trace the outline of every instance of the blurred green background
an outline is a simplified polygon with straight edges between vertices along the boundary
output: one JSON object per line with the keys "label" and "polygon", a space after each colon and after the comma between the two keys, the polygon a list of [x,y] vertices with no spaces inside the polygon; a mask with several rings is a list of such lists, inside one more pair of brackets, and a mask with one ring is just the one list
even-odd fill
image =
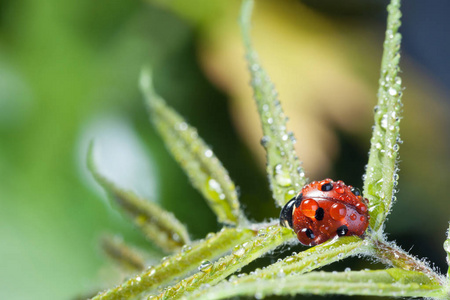
{"label": "blurred green background", "polygon": [[[104,232],[122,234],[126,240],[151,252],[157,261],[163,255],[146,242],[108,203],[105,196],[86,171],[84,160],[89,140],[96,138],[100,169],[121,185],[134,190],[171,211],[188,227],[194,239],[220,228],[211,212],[168,153],[148,121],[137,85],[140,69],[145,64],[153,65],[157,91],[195,127],[227,168],[240,189],[243,207],[250,219],[260,221],[278,216],[279,211],[271,200],[264,173],[264,160],[258,141],[261,135],[249,87],[237,23],[239,1],[178,0],[174,1],[97,0],[0,1],[0,299],[70,299],[114,284],[124,278],[100,253],[97,240]],[[337,6],[335,1],[266,1],[259,1],[255,13],[255,45],[280,91],[280,98],[290,118],[290,127],[297,135],[299,153],[310,179],[331,177],[360,187],[368,152],[385,19],[384,1],[367,1],[363,6],[357,1],[346,0]],[[450,83],[448,52],[450,47],[449,22],[442,13],[449,5],[444,1],[437,1],[433,5],[411,0],[404,4],[404,31],[403,71],[405,114],[403,123],[398,202],[387,224],[388,235],[414,254],[428,257],[445,271],[445,257],[442,245],[450,216],[450,204],[446,191],[449,184],[449,97],[446,88]],[[266,263],[276,260],[278,253],[266,258]],[[350,261],[356,269],[363,265]]]}

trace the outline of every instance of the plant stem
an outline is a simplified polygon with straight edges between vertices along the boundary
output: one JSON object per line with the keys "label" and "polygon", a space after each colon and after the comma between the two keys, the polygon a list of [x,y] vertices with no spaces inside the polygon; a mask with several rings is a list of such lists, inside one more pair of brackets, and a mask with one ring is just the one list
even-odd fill
{"label": "plant stem", "polygon": [[163,300],[168,299],[177,299],[181,297],[186,293],[194,291],[204,284],[214,285],[256,259],[269,252],[293,238],[293,232],[286,228],[278,226],[270,226],[265,229],[260,229],[257,236],[234,248],[231,254],[221,258],[217,261],[206,268],[195,274],[164,290],[164,292],[156,296],[150,296],[148,299],[156,300],[157,299]]}
{"label": "plant stem", "polygon": [[136,296],[143,292],[147,292],[159,286],[169,283],[173,278],[184,275],[193,269],[197,268],[203,260],[213,259],[224,254],[236,245],[253,237],[257,233],[252,230],[246,229],[224,228],[223,230],[194,246],[187,246],[180,252],[170,257],[163,258],[161,264],[154,267],[151,267],[144,272],[115,287],[100,294],[93,298],[96,300],[114,300],[131,298]]}
{"label": "plant stem", "polygon": [[373,239],[374,251],[374,255],[380,259],[384,263],[389,264],[395,267],[401,268],[405,270],[421,272],[427,276],[432,280],[437,281],[441,285],[445,285],[446,281],[444,277],[431,268],[424,260],[420,260],[405,251],[393,243],[385,241],[384,239]]}

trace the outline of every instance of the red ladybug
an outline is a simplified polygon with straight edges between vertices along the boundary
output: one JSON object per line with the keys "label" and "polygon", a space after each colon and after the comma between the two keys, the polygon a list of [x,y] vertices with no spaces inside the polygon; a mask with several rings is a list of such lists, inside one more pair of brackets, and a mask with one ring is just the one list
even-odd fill
{"label": "red ladybug", "polygon": [[360,189],[345,185],[341,180],[334,182],[330,179],[326,179],[318,182],[315,181],[305,186],[299,194],[288,202],[283,208],[280,214],[280,225],[293,229],[302,245],[314,246],[337,236],[347,236],[354,235],[361,236],[367,228],[369,223],[369,218],[367,206],[367,199],[361,197]]}

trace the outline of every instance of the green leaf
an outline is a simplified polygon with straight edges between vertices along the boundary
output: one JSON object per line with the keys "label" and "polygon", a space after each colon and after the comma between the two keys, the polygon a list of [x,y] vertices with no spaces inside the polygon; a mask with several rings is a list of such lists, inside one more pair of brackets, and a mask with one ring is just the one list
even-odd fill
{"label": "green leaf", "polygon": [[258,236],[254,237],[235,247],[230,255],[221,258],[212,264],[202,265],[199,272],[164,290],[164,292],[151,299],[176,299],[182,296],[187,292],[194,291],[204,284],[214,285],[261,256],[274,249],[290,239],[294,237],[292,230],[276,225],[263,228],[258,231]]}
{"label": "green leaf", "polygon": [[308,249],[300,253],[291,255],[280,261],[270,265],[263,269],[248,275],[242,275],[229,281],[234,284],[240,284],[244,282],[257,281],[263,278],[266,279],[289,275],[289,274],[294,273],[299,274],[309,272],[329,264],[354,255],[363,254],[368,253],[371,249],[367,241],[365,241],[356,236],[351,236],[330,240],[324,243]]}
{"label": "green leaf", "polygon": [[149,71],[143,71],[141,75],[140,86],[145,97],[151,119],[164,141],[169,150],[188,176],[194,187],[198,189],[206,199],[208,204],[217,216],[219,222],[233,224],[237,224],[245,219],[240,209],[235,185],[230,178],[227,171],[211,150],[199,136],[196,129],[187,124],[181,116],[166,104],[164,100],[157,95],[153,89],[151,76]]}
{"label": "green leaf", "polygon": [[382,236],[382,238],[378,238],[371,241],[374,247],[373,248],[372,255],[376,257],[386,264],[394,267],[404,269],[404,270],[420,272],[429,278],[441,284],[445,284],[445,280],[442,275],[436,272],[427,262],[427,261],[413,256],[399,247],[393,242],[386,242]]}
{"label": "green leaf", "polygon": [[126,271],[136,272],[141,271],[145,269],[145,261],[141,254],[134,249],[125,244],[121,238],[117,236],[106,235],[101,238],[101,247],[107,256],[111,259],[119,266]]}
{"label": "green leaf", "polygon": [[283,111],[273,84],[265,71],[260,65],[257,53],[253,49],[251,44],[250,29],[250,24],[252,9],[254,4],[252,0],[244,0],[242,6],[240,19],[243,37],[246,53],[246,57],[251,75],[251,82],[262,125],[264,135],[261,142],[267,153],[267,172],[274,199],[278,205],[282,206],[297,194],[306,183],[305,173],[295,152],[293,133],[286,130],[286,117]]}
{"label": "green leaf", "polygon": [[399,146],[401,142],[399,134],[401,114],[403,105],[401,101],[402,92],[401,79],[398,74],[399,68],[401,35],[397,32],[401,23],[400,0],[392,0],[388,8],[388,14],[387,27],[379,82],[378,97],[378,103],[375,109],[375,123],[371,140],[370,155],[364,182],[364,195],[369,201],[369,209],[371,217],[370,221],[370,225],[376,232],[380,229],[388,214],[395,199],[394,194],[398,179],[397,169],[396,164],[398,156]]}
{"label": "green leaf", "polygon": [[183,224],[171,213],[164,210],[156,204],[146,200],[129,191],[126,191],[116,186],[115,184],[100,173],[95,165],[93,152],[95,144],[91,143],[88,155],[88,168],[98,183],[106,190],[110,197],[133,221],[136,226],[143,232],[146,237],[167,252],[175,251],[184,245],[190,243],[190,241],[187,230]]}
{"label": "green leaf", "polygon": [[248,229],[224,228],[216,234],[209,234],[206,239],[201,241],[197,244],[192,246],[187,245],[183,247],[179,253],[163,259],[159,265],[148,268],[145,272],[130,279],[118,286],[102,293],[92,299],[110,300],[127,299],[138,295],[144,292],[149,292],[160,286],[167,284],[176,277],[181,277],[203,264],[206,265],[206,261],[211,260],[226,253],[234,246],[252,238],[256,233]]}
{"label": "green leaf", "polygon": [[365,295],[382,296],[405,297],[434,297],[443,298],[444,294],[441,286],[434,282],[429,280],[426,276],[419,272],[407,271],[400,269],[386,269],[388,270],[333,272],[334,273],[322,272],[313,272],[308,274],[298,275],[299,274],[269,279],[263,279],[236,285],[231,282],[225,282],[199,292],[188,297],[188,299],[222,299],[240,296],[253,296],[259,300],[269,295],[291,295],[304,294],[327,295],[333,294],[350,295]]}

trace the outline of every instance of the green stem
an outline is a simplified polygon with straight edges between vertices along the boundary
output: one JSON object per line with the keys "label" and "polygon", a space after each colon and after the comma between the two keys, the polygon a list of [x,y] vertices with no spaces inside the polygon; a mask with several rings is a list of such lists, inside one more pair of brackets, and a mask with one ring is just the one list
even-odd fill
{"label": "green stem", "polygon": [[383,224],[387,216],[395,199],[394,194],[396,185],[398,178],[396,164],[399,151],[399,135],[401,115],[403,105],[401,101],[402,92],[401,79],[398,75],[400,56],[399,52],[400,48],[401,36],[399,32],[401,14],[400,7],[400,0],[392,0],[388,8],[388,14],[387,27],[379,81],[378,98],[374,119],[375,123],[371,141],[370,153],[364,183],[364,195],[369,201],[369,209],[371,217],[370,222],[371,228],[375,231],[379,231]]}
{"label": "green stem", "polygon": [[374,255],[382,261],[383,263],[406,270],[410,271],[414,271],[421,272],[431,279],[435,281],[441,285],[445,285],[446,281],[444,277],[431,268],[424,260],[420,260],[403,250],[393,243],[388,242],[382,239],[373,239],[374,250]]}
{"label": "green stem", "polygon": [[141,254],[134,249],[128,246],[121,238],[117,236],[106,235],[101,238],[101,246],[103,251],[119,266],[123,269],[127,271],[137,272],[145,270],[145,261]]}
{"label": "green stem", "polygon": [[204,197],[208,204],[217,216],[219,222],[230,224],[238,224],[245,221],[245,217],[241,210],[235,184],[231,179],[227,171],[208,145],[199,137],[196,129],[191,126],[154,91],[150,71],[143,70],[141,77],[141,89],[145,97],[150,117],[172,155],[184,170],[193,185]]}
{"label": "green stem", "polygon": [[230,281],[234,284],[240,284],[244,282],[255,281],[262,279],[262,278],[267,279],[288,275],[292,273],[301,274],[309,272],[324,266],[351,256],[369,252],[370,248],[367,241],[361,239],[355,236],[349,237],[342,237],[338,239],[334,239],[296,254],[290,256],[261,270],[253,272],[250,275],[240,276]]}
{"label": "green stem", "polygon": [[127,299],[138,295],[143,292],[147,292],[157,287],[168,283],[173,279],[184,275],[199,266],[204,260],[213,259],[227,252],[231,248],[236,245],[250,239],[256,234],[253,230],[246,229],[224,228],[220,232],[192,247],[186,245],[182,248],[181,252],[169,257],[163,259],[160,265],[147,269],[145,273],[140,274],[118,286],[102,293],[93,298],[95,300],[112,300]]}
{"label": "green stem", "polygon": [[[386,270],[338,272],[334,273],[320,272],[315,272],[300,275],[296,274],[290,276],[247,282],[237,285],[230,282],[225,282],[219,285],[206,289],[204,293],[196,298],[195,294],[192,299],[200,300],[227,299],[238,296],[253,296],[258,299],[271,295],[290,295],[303,294],[326,295],[338,294],[345,295],[360,295],[414,297],[432,297],[444,299],[441,286],[423,280],[421,273],[394,269]],[[402,277],[402,280],[397,280],[398,275]]]}
{"label": "green stem", "polygon": [[176,299],[184,295],[185,293],[194,291],[204,284],[208,284],[213,285],[217,283],[266,253],[276,248],[287,241],[293,238],[293,234],[292,230],[278,226],[271,226],[264,229],[260,229],[256,237],[247,241],[240,245],[235,247],[232,254],[221,258],[216,262],[204,268],[200,268],[199,272],[183,280],[177,284],[167,289],[161,294],[155,297],[151,295],[150,299]]}
{"label": "green stem", "polygon": [[258,56],[256,52],[252,47],[250,34],[251,20],[251,16],[254,0],[246,0],[242,2],[241,15],[240,19],[242,31],[249,71],[251,75],[251,82],[262,125],[264,136],[261,142],[267,153],[267,172],[274,199],[279,206],[282,206],[296,195],[307,182],[304,171],[294,149],[295,140],[292,132],[288,131],[286,125],[287,118],[278,99],[278,96],[274,86],[268,75],[259,62]]}

